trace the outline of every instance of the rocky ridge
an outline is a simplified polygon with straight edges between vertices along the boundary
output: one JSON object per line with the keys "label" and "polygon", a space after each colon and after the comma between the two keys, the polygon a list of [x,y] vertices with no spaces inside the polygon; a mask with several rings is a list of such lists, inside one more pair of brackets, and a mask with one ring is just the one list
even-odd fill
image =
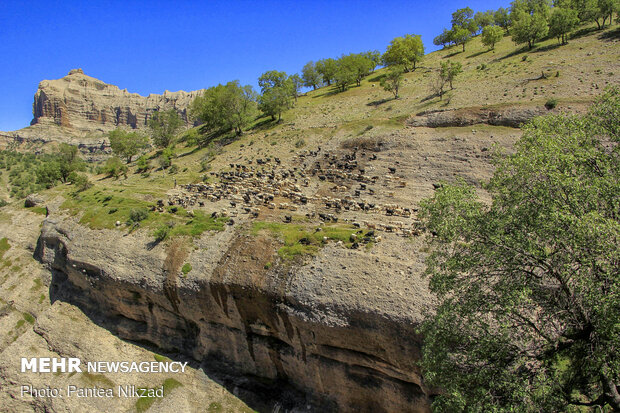
{"label": "rocky ridge", "polygon": [[192,100],[200,91],[187,92],[183,91],[172,92],[166,91],[162,94],[151,94],[143,96],[104,82],[83,73],[82,69],[72,69],[65,78],[41,81],[34,96],[33,109],[33,119],[30,126],[16,131],[8,132],[0,132],[0,147],[36,148],[38,150],[47,144],[55,142],[63,142],[78,145],[84,154],[90,155],[110,152],[105,133],[118,127],[134,129],[143,129],[147,127],[148,121],[154,112],[175,108],[188,127],[194,125],[188,116],[188,107]]}

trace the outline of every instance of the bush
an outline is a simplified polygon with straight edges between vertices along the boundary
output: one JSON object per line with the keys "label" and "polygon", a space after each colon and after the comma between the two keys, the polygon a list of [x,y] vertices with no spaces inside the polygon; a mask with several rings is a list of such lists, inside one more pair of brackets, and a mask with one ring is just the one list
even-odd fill
{"label": "bush", "polygon": [[93,185],[89,180],[87,176],[83,174],[79,174],[75,172],[72,172],[69,176],[69,181],[75,186],[78,191],[79,192],[84,191],[88,189],[93,186]]}
{"label": "bush", "polygon": [[130,213],[129,214],[129,222],[127,223],[134,223],[142,221],[147,218],[149,213],[147,209],[145,208],[138,208],[134,209],[131,209]]}
{"label": "bush", "polygon": [[185,263],[182,268],[181,270],[184,275],[187,275],[192,269],[192,267],[190,263]]}
{"label": "bush", "polygon": [[177,173],[179,169],[178,165],[174,164],[176,165],[171,165],[169,169],[169,173],[171,174],[175,174]]}
{"label": "bush", "polygon": [[138,158],[136,164],[138,173],[139,172],[144,172],[150,169],[150,164],[146,156],[143,155]]}
{"label": "bush", "polygon": [[106,161],[103,168],[103,172],[107,174],[109,177],[113,177],[117,179],[122,175],[127,176],[127,170],[128,170],[127,166],[123,163],[119,157],[113,156]]}
{"label": "bush", "polygon": [[153,235],[158,242],[165,240],[169,236],[171,229],[172,228],[170,224],[162,224],[161,226],[156,229]]}
{"label": "bush", "polygon": [[295,143],[295,147],[297,148],[301,148],[305,146],[306,144],[305,140],[303,138],[299,138]]}
{"label": "bush", "polygon": [[557,99],[553,98],[549,98],[545,104],[545,107],[549,110],[550,110],[556,107],[558,102]]}

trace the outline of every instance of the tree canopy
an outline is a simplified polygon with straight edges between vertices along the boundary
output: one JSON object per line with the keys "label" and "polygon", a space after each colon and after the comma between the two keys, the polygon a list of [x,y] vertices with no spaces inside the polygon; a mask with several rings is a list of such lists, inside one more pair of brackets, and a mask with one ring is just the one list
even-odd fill
{"label": "tree canopy", "polygon": [[256,114],[256,103],[257,97],[256,93],[250,85],[241,86],[237,79],[224,85],[220,84],[214,87],[209,88],[191,102],[190,113],[206,125],[210,130],[222,132],[233,130],[238,134],[241,134],[243,130],[254,118]]}
{"label": "tree canopy", "polygon": [[382,57],[383,64],[387,66],[393,66],[395,65],[403,67],[405,71],[415,70],[416,64],[420,61],[424,54],[424,47],[420,35],[414,35],[408,34],[403,37],[398,37],[392,40],[386,51]]}
{"label": "tree canopy", "polygon": [[485,27],[482,31],[481,40],[482,44],[489,47],[490,49],[494,49],[495,44],[499,42],[503,38],[504,32],[502,28],[498,26],[494,25],[490,25]]}
{"label": "tree canopy", "polygon": [[179,116],[178,112],[173,108],[166,111],[155,111],[147,123],[151,131],[154,145],[159,148],[165,148],[173,144],[177,133],[183,124],[183,120]]}
{"label": "tree canopy", "polygon": [[317,70],[316,66],[313,61],[309,61],[302,69],[302,78],[304,86],[311,87],[315,90],[322,85],[322,79],[321,75]]}
{"label": "tree canopy", "polygon": [[421,216],[432,236],[426,272],[430,279],[431,290],[438,296],[438,306],[424,324],[423,372],[427,384],[443,389],[432,405],[441,411],[566,411],[572,406],[601,406],[604,410],[620,410],[620,321],[620,149],[620,92],[615,88],[607,91],[587,115],[560,115],[537,118],[527,125],[513,155],[498,158],[496,171],[485,188],[492,197],[492,204],[484,203],[478,199],[474,188],[464,183],[442,186],[432,199],[422,201]]}
{"label": "tree canopy", "polygon": [[281,118],[281,114],[286,110],[290,108],[292,104],[292,100],[296,93],[295,85],[292,79],[284,72],[272,70],[264,73],[259,77],[258,81],[262,93],[259,99],[259,109],[267,115],[271,116],[274,121],[277,115],[278,122]]}
{"label": "tree canopy", "polygon": [[517,44],[527,43],[530,50],[536,41],[547,35],[549,29],[545,15],[541,12],[536,11],[531,14],[519,9],[510,15],[513,22],[512,31],[512,35],[513,41]]}
{"label": "tree canopy", "polygon": [[567,44],[568,35],[579,23],[578,15],[576,10],[566,8],[554,7],[549,23],[549,35],[557,38],[563,44]]}
{"label": "tree canopy", "polygon": [[115,129],[108,134],[112,151],[118,156],[126,158],[128,164],[131,162],[132,157],[140,153],[144,149],[148,147],[148,138],[145,136],[135,131],[130,132],[122,129]]}

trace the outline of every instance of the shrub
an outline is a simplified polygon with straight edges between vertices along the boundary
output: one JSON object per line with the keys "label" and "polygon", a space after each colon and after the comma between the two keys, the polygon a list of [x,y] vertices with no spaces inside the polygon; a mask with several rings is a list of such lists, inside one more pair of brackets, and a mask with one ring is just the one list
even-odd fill
{"label": "shrub", "polygon": [[119,157],[113,156],[106,161],[103,170],[109,177],[113,177],[117,179],[122,175],[127,176],[127,170],[128,170],[127,166],[123,163]]}
{"label": "shrub", "polygon": [[553,98],[549,98],[545,104],[545,107],[549,110],[550,110],[556,107],[558,102],[557,99]]}
{"label": "shrub", "polygon": [[87,176],[83,174],[79,174],[75,172],[72,172],[69,177],[69,179],[79,192],[84,191],[88,189],[94,185],[89,181],[89,180]]}
{"label": "shrub", "polygon": [[148,217],[148,210],[145,208],[134,208],[136,209],[131,209],[129,215],[129,223],[134,223],[142,221]]}
{"label": "shrub", "polygon": [[178,165],[175,164],[170,166],[169,171],[170,174],[175,174],[177,173],[179,169]]}
{"label": "shrub", "polygon": [[146,171],[150,168],[150,164],[146,156],[143,155],[138,158],[136,163],[138,172],[142,172]]}
{"label": "shrub", "polygon": [[299,138],[295,143],[295,147],[298,148],[300,148],[306,145],[306,143],[304,139],[303,138]]}
{"label": "shrub", "polygon": [[184,275],[187,275],[192,269],[192,267],[190,263],[185,263],[181,269],[181,270]]}
{"label": "shrub", "polygon": [[156,229],[153,235],[158,242],[165,240],[169,236],[171,229],[171,225],[169,224],[162,224],[161,226]]}

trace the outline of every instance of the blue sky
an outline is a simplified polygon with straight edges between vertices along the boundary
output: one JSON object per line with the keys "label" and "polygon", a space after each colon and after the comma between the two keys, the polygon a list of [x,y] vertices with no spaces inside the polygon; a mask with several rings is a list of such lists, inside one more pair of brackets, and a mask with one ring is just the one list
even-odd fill
{"label": "blue sky", "polygon": [[496,0],[426,1],[359,0],[355,1],[258,1],[233,0],[225,1],[131,1],[22,1],[0,0],[0,55],[4,58],[0,68],[0,130],[7,131],[27,126],[32,118],[33,96],[40,80],[62,78],[70,69],[80,67],[88,75],[140,94],[161,93],[165,90],[195,90],[238,79],[244,84],[256,85],[258,76],[266,70],[281,70],[291,73],[299,72],[306,61],[375,49],[383,52],[391,39],[408,33],[421,35],[427,52],[434,50],[432,39],[450,24],[451,13],[457,9],[468,6],[477,11],[507,7],[509,2]]}

